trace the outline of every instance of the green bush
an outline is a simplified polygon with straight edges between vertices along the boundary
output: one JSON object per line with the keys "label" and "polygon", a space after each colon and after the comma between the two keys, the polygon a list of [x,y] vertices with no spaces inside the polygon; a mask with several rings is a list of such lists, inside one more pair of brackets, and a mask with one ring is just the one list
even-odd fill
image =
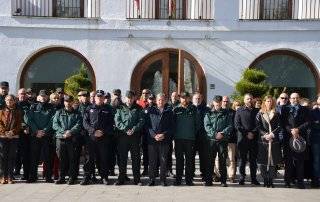
{"label": "green bush", "polygon": [[235,90],[236,90],[231,97],[235,100],[243,101],[243,98],[246,93],[251,93],[255,98],[260,97],[262,97],[270,93],[272,87],[268,84],[266,82],[267,75],[261,70],[256,69],[252,68],[253,69],[246,69],[243,73],[240,81],[237,82],[235,86]]}
{"label": "green bush", "polygon": [[92,91],[92,83],[88,76],[88,74],[86,66],[82,63],[78,72],[66,79],[64,83],[64,90],[66,94],[71,95],[75,97],[77,97],[78,92],[84,90],[89,92]]}

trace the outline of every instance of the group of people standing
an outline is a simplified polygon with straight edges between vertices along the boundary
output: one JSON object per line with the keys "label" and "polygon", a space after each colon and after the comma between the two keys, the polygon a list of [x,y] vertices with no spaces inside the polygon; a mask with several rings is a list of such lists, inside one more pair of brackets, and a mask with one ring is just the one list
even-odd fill
{"label": "group of people standing", "polygon": [[[101,90],[91,92],[79,91],[77,99],[64,93],[62,89],[58,89],[49,96],[45,90],[41,90],[36,97],[31,89],[19,89],[17,97],[9,94],[9,82],[0,82],[0,184],[14,183],[14,174],[19,174],[22,166],[23,170],[22,180],[32,183],[37,182],[39,163],[43,163],[43,175],[46,182],[51,183],[55,180],[56,184],[77,184],[82,156],[84,176],[79,184],[86,185],[98,182],[105,184],[112,184],[108,176],[115,175],[115,166],[120,167],[116,185],[123,185],[128,181],[127,168],[129,152],[132,161],[133,181],[135,185],[141,185],[141,175],[149,175],[148,186],[156,185],[156,178],[160,176],[160,185],[167,186],[167,176],[175,178],[174,185],[180,186],[184,175],[186,185],[190,186],[194,185],[195,169],[195,155],[199,155],[201,176],[205,186],[211,186],[217,177],[223,187],[227,187],[227,178],[233,184],[236,179],[237,160],[239,164],[239,185],[244,185],[246,178],[246,163],[250,163],[251,184],[260,185],[256,175],[258,164],[266,187],[274,187],[273,180],[276,176],[279,163],[284,162],[285,168],[285,186],[289,188],[294,183],[299,188],[304,189],[305,171],[304,167],[306,157],[312,154],[312,187],[319,187],[320,167],[320,96],[312,109],[301,105],[299,94],[294,92],[289,96],[283,92],[277,100],[267,95],[260,104],[250,94],[246,94],[243,101],[234,101],[231,108],[230,99],[226,96],[215,95],[208,106],[202,94],[198,92],[191,95],[187,92],[173,92],[169,100],[163,93],[153,95],[150,90],[144,89],[139,99],[134,91],[126,91],[124,102],[119,88],[112,91],[112,95]],[[176,171],[174,176],[172,168],[172,155],[174,150],[176,160]],[[141,152],[143,157],[143,172],[140,174],[141,162]],[[96,177],[96,167],[100,176],[98,181]]]}

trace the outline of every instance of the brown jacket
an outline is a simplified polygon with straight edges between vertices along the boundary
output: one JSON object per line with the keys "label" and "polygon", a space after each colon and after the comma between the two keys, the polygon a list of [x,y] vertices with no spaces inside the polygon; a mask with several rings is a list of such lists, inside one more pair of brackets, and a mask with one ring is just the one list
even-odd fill
{"label": "brown jacket", "polygon": [[[9,108],[5,108],[1,110],[0,111],[0,138],[19,138],[19,133],[21,129],[22,115],[21,111],[16,108],[12,110],[7,109]],[[10,132],[12,133],[7,133]],[[10,137],[7,136],[9,135]]]}

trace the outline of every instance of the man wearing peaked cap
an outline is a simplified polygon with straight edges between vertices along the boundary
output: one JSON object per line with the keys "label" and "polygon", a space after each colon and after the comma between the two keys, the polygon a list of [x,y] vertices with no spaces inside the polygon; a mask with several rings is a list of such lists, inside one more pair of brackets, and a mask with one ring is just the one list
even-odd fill
{"label": "man wearing peaked cap", "polygon": [[99,168],[99,173],[104,184],[109,184],[108,177],[108,168],[110,167],[110,163],[111,145],[113,137],[114,115],[112,107],[104,104],[105,94],[104,90],[97,90],[96,92],[94,104],[89,106],[85,111],[83,121],[83,126],[89,133],[87,137],[87,147],[89,154],[89,158],[85,161],[84,167],[85,175],[81,185],[88,185],[93,178],[95,162],[99,161],[99,165],[96,166]]}
{"label": "man wearing peaked cap", "polygon": [[5,96],[7,96],[9,91],[9,83],[5,81],[1,81],[3,82],[0,82],[0,109],[2,109],[5,105]]}
{"label": "man wearing peaked cap", "polygon": [[123,185],[126,179],[127,167],[128,152],[130,151],[132,160],[132,167],[135,185],[141,185],[140,178],[140,145],[141,137],[140,133],[144,125],[144,114],[141,107],[136,104],[135,95],[134,91],[127,91],[125,104],[118,107],[116,112],[115,119],[115,126],[119,132],[118,137],[119,167],[119,176],[116,185]]}
{"label": "man wearing peaked cap", "polygon": [[33,104],[28,112],[25,117],[26,124],[30,127],[31,142],[30,147],[30,172],[28,182],[31,183],[36,182],[37,178],[38,170],[38,163],[40,159],[40,155],[42,154],[46,168],[44,173],[46,182],[50,183],[53,182],[52,177],[52,166],[53,158],[52,143],[53,139],[52,118],[55,112],[53,106],[48,103],[48,98],[47,94],[45,90],[40,90],[38,98],[38,102]]}
{"label": "man wearing peaked cap", "polygon": [[76,110],[72,107],[74,99],[72,95],[64,95],[64,108],[56,112],[53,119],[53,130],[55,130],[56,144],[56,149],[60,162],[59,169],[60,173],[59,178],[56,182],[56,184],[62,184],[66,183],[65,176],[68,174],[69,178],[68,185],[76,184],[75,183],[77,176],[77,170],[76,151],[77,153],[75,141],[77,137],[80,133],[82,124],[82,120],[80,112]]}
{"label": "man wearing peaked cap", "polygon": [[181,185],[183,172],[184,168],[184,162],[186,162],[185,169],[185,178],[187,186],[193,186],[194,157],[194,150],[196,133],[197,133],[199,125],[198,115],[196,107],[190,102],[190,94],[187,92],[182,92],[180,98],[180,105],[173,110],[173,114],[175,122],[175,131],[174,138],[175,142],[176,162],[176,180],[175,185]]}
{"label": "man wearing peaked cap", "polygon": [[218,95],[213,97],[213,106],[212,110],[205,115],[204,120],[204,126],[206,133],[208,144],[207,148],[209,149],[204,151],[209,157],[208,163],[205,176],[206,186],[212,186],[212,176],[214,168],[215,159],[218,154],[219,159],[219,170],[221,177],[221,187],[227,187],[226,181],[227,175],[226,161],[227,155],[228,138],[232,130],[233,117],[229,114],[227,110],[222,108],[222,96]]}

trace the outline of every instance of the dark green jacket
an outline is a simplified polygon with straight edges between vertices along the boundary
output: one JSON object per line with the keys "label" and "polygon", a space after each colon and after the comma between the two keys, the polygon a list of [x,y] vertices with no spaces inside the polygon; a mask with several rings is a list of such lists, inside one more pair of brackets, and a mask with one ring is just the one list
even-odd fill
{"label": "dark green jacket", "polygon": [[81,128],[82,120],[81,113],[75,110],[73,110],[69,112],[64,109],[61,109],[56,112],[53,119],[53,130],[55,130],[55,134],[56,138],[63,138],[63,133],[64,135],[65,131],[70,130],[70,132],[72,135],[72,137],[75,137],[79,135]]}
{"label": "dark green jacket", "polygon": [[47,103],[35,103],[35,104],[31,106],[30,110],[24,115],[25,123],[30,127],[31,131],[32,136],[33,135],[35,134],[37,130],[44,130],[46,134],[48,134],[49,135],[53,133],[52,126],[52,122],[55,111],[51,104]]}
{"label": "dark green jacket", "polygon": [[228,141],[228,138],[231,132],[232,132],[233,118],[231,113],[228,113],[228,111],[224,109],[219,110],[221,111],[211,111],[206,114],[204,118],[204,126],[207,133],[207,135],[208,139],[216,141],[216,135],[219,131],[220,132],[224,133],[224,138],[219,141]]}
{"label": "dark green jacket", "polygon": [[135,136],[143,127],[145,122],[144,117],[144,112],[143,112],[141,107],[136,104],[133,104],[130,108],[126,105],[122,105],[120,106],[116,109],[115,120],[115,125],[118,130],[122,133],[126,133],[128,130],[133,129]]}
{"label": "dark green jacket", "polygon": [[82,116],[83,117],[85,112],[87,108],[91,105],[89,101],[88,103],[84,103],[86,104],[82,103],[80,104],[78,110]]}
{"label": "dark green jacket", "polygon": [[174,135],[174,139],[176,139],[195,140],[196,134],[200,128],[200,124],[199,115],[195,106],[190,103],[190,104],[185,108],[180,105],[173,110],[174,116],[175,130]]}

